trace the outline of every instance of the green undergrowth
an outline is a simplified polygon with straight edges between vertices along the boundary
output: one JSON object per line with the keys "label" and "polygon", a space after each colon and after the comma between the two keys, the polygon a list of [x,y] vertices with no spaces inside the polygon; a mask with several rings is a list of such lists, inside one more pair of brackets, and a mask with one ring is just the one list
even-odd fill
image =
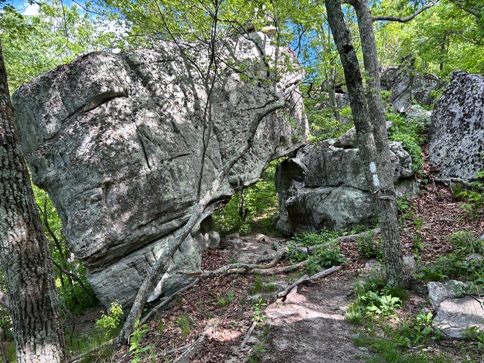
{"label": "green undergrowth", "polygon": [[319,233],[307,233],[297,234],[290,240],[288,257],[291,264],[295,264],[305,260],[309,261],[305,267],[305,273],[312,275],[318,272],[323,268],[327,268],[335,265],[339,265],[347,261],[347,258],[341,253],[339,244],[335,239],[340,235],[338,232],[330,231],[324,229]]}
{"label": "green undergrowth", "polygon": [[250,234],[254,228],[256,222],[263,227],[264,231],[273,231],[273,219],[278,211],[278,201],[275,187],[274,178],[277,164],[281,160],[275,160],[270,163],[257,183],[234,194],[230,200],[223,209],[214,213],[213,218],[217,229],[221,234],[225,235],[238,232],[242,234]]}
{"label": "green undergrowth", "polygon": [[368,259],[373,259],[382,260],[383,256],[383,251],[381,241],[381,236],[376,237],[374,232],[370,230],[370,232],[357,237],[355,242],[356,248],[360,255]]}
{"label": "green undergrowth", "polygon": [[[99,346],[118,335],[121,329],[121,325],[123,318],[123,311],[121,306],[118,302],[113,302],[108,310],[102,313],[101,317],[96,321],[94,329],[91,330],[86,333],[80,334],[74,331],[66,331],[66,347],[67,353],[71,356],[75,356],[90,351],[90,350]],[[104,361],[108,362],[115,352],[112,347],[108,346],[107,347],[86,356],[81,362]]]}
{"label": "green undergrowth", "polygon": [[419,119],[413,118],[406,118],[400,114],[392,113],[387,113],[386,117],[387,121],[391,121],[392,125],[389,130],[389,139],[392,141],[397,141],[401,142],[404,148],[410,155],[412,159],[412,166],[415,172],[419,172],[423,161],[421,145],[426,141],[423,135],[425,131],[425,127]]}
{"label": "green undergrowth", "polygon": [[484,256],[484,242],[471,231],[458,231],[451,234],[449,238],[453,250],[450,254],[438,257],[434,262],[425,264],[418,269],[417,276],[421,279],[427,281],[442,281],[450,279],[456,279],[467,282],[467,284],[472,291],[484,293],[484,262],[481,257]]}
{"label": "green undergrowth", "polygon": [[379,273],[375,270],[372,275],[355,283],[354,288],[356,299],[348,308],[345,314],[346,320],[358,326],[358,333],[354,343],[367,353],[365,357],[366,362],[443,362],[451,362],[436,356],[420,353],[430,342],[441,338],[440,330],[431,327],[432,314],[423,310],[416,316],[410,319],[398,319],[397,310],[401,308],[409,294],[406,290],[387,286]]}
{"label": "green undergrowth", "polygon": [[[367,353],[365,357],[365,362],[450,362],[454,362],[453,356],[465,357],[466,362],[481,362],[481,355],[484,348],[484,332],[474,327],[469,328],[465,334],[467,340],[460,342],[454,341],[451,351],[439,348],[442,332],[432,325],[433,315],[430,305],[424,306],[418,313],[408,316],[399,312],[411,292],[403,289],[387,286],[379,270],[374,270],[371,275],[357,281],[354,285],[355,299],[345,313],[346,320],[356,325],[358,333],[354,343]],[[484,295],[484,261],[477,256],[484,256],[484,242],[470,231],[459,231],[450,235],[449,240],[453,248],[452,252],[445,256],[441,256],[434,261],[420,265],[415,276],[422,284],[428,281],[442,281],[456,278],[464,283],[456,295],[461,296],[471,295],[475,297]],[[422,223],[413,219],[417,232]],[[429,346],[436,346],[436,349],[429,349]]]}
{"label": "green undergrowth", "polygon": [[453,191],[456,198],[462,202],[462,205],[466,210],[471,218],[475,218],[482,217],[482,213],[484,212],[484,170],[477,173],[474,179],[471,183],[471,188],[463,188],[462,184],[457,183],[452,186]]}

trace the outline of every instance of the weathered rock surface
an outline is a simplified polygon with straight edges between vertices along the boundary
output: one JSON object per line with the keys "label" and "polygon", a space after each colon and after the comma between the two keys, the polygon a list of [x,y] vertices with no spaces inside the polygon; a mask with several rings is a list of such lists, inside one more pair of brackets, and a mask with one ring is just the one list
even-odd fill
{"label": "weathered rock surface", "polygon": [[390,67],[384,70],[381,75],[381,84],[383,89],[391,92],[390,101],[396,111],[400,113],[411,114],[416,112],[420,108],[416,105],[423,106],[430,106],[435,100],[433,92],[439,90],[441,86],[440,81],[437,76],[430,74],[418,75],[412,65],[403,65],[399,67]]}
{"label": "weathered rock surface", "polygon": [[441,329],[445,336],[458,339],[465,337],[465,331],[471,327],[477,327],[480,331],[484,330],[484,307],[483,309],[484,300],[470,296],[458,297],[464,289],[465,284],[459,281],[451,280],[444,283],[436,282],[430,282],[428,285],[429,293],[429,297],[436,314],[433,321],[433,325]]}
{"label": "weathered rock surface", "polygon": [[[167,43],[158,50],[139,50],[121,54],[93,53],[38,77],[15,92],[13,99],[21,142],[35,183],[49,193],[61,217],[65,234],[75,254],[88,268],[88,279],[103,304],[108,305],[115,299],[125,307],[130,305],[144,277],[157,258],[172,245],[174,232],[187,221],[197,201],[197,193],[204,195],[222,170],[250,140],[250,147],[215,190],[212,202],[228,198],[236,191],[255,182],[268,162],[293,150],[305,140],[307,125],[297,84],[304,76],[297,66],[290,73],[281,74],[275,90],[267,76],[275,74],[264,65],[276,56],[276,50],[262,33],[252,33],[252,39],[229,39],[225,42],[232,50],[217,49],[218,74],[213,84],[204,75],[210,59],[206,47],[200,44],[179,44]],[[199,270],[201,244],[216,242],[217,236],[203,229],[188,237],[173,259],[173,263],[150,299],[190,281],[184,275],[175,274],[177,270]],[[283,48],[280,53],[296,65],[296,58],[291,49]],[[261,118],[262,122],[252,137],[254,121]],[[287,113],[273,112],[285,105]],[[248,70],[241,78],[238,66]]]}
{"label": "weathered rock surface", "polygon": [[[369,191],[359,156],[359,150],[354,146],[353,130],[336,140],[328,140],[300,148],[293,157],[281,162],[276,175],[276,185],[279,196],[280,216],[276,226],[286,234],[313,231],[318,231],[324,228],[341,230],[369,222],[376,216],[376,206]],[[394,178],[398,195],[405,193],[415,194],[416,185],[414,181],[411,158],[400,143],[392,142],[391,147]]]}
{"label": "weathered rock surface", "polygon": [[462,71],[452,72],[450,84],[436,104],[432,115],[429,148],[430,161],[440,169],[441,176],[468,179],[473,178],[480,170],[484,169],[483,155],[484,151],[484,78],[480,75],[472,75]]}

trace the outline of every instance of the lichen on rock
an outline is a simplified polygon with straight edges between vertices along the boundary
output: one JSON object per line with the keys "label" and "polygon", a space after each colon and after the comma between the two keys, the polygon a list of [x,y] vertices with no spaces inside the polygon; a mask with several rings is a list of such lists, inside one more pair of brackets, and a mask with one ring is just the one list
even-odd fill
{"label": "lichen on rock", "polygon": [[[101,52],[88,54],[42,75],[19,88],[13,95],[16,119],[22,146],[30,167],[34,183],[47,191],[59,213],[63,224],[63,231],[75,254],[88,268],[88,279],[102,303],[107,305],[116,300],[125,307],[129,307],[144,277],[154,262],[171,245],[173,233],[187,221],[197,201],[197,196],[206,192],[228,162],[249,142],[251,147],[234,166],[213,195],[213,202],[226,200],[238,190],[257,181],[268,162],[297,148],[304,142],[307,132],[307,123],[297,85],[303,78],[303,72],[290,48],[275,48],[262,33],[253,33],[249,38],[227,39],[217,44],[216,56],[218,68],[215,75],[209,61],[211,55],[207,46],[201,43],[164,43],[157,49],[114,54]],[[151,299],[190,282],[185,276],[175,273],[179,270],[200,270],[200,237],[195,230],[176,253],[172,264]],[[264,116],[252,137],[254,121],[272,105],[284,99],[279,111]]]}

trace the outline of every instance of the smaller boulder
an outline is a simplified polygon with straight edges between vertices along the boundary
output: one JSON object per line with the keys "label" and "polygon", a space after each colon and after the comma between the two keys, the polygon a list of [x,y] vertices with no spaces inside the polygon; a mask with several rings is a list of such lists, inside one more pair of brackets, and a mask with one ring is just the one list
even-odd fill
{"label": "smaller boulder", "polygon": [[[292,157],[285,160],[280,164],[276,173],[276,187],[279,197],[279,219],[276,225],[279,230],[288,235],[296,233],[319,231],[324,228],[332,230],[339,230],[350,229],[361,224],[370,224],[377,214],[376,204],[373,199],[365,176],[358,149],[355,142],[356,132],[352,129],[336,140],[325,140],[315,144],[302,147]],[[405,194],[415,195],[417,184],[414,179],[411,156],[403,149],[402,143],[391,141],[390,146],[397,196]]]}
{"label": "smaller boulder", "polygon": [[433,321],[433,326],[439,328],[446,337],[457,339],[461,339],[465,337],[465,331],[471,327],[477,327],[479,330],[484,331],[484,311],[483,307],[484,299],[467,296],[463,297],[459,297],[462,293],[466,285],[459,281],[451,280],[444,283],[436,282],[428,283],[429,297],[436,314]]}

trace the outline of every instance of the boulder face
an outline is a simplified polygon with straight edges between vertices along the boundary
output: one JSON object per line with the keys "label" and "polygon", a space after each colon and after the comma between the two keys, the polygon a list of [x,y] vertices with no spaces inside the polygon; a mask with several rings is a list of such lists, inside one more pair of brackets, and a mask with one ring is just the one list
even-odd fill
{"label": "boulder face", "polygon": [[[125,307],[130,306],[144,277],[159,256],[168,250],[173,242],[173,234],[188,220],[199,197],[213,188],[212,203],[227,199],[236,191],[257,181],[268,162],[289,152],[300,146],[307,134],[307,124],[297,84],[304,77],[293,52],[287,48],[276,49],[262,33],[252,33],[250,39],[229,39],[223,43],[227,48],[216,50],[218,69],[217,75],[205,71],[210,64],[207,47],[201,44],[176,44],[167,42],[157,50],[138,50],[120,54],[91,53],[38,77],[15,92],[13,98],[16,120],[23,150],[29,164],[34,183],[48,192],[61,217],[64,233],[74,253],[88,268],[88,279],[102,303],[107,306],[115,300]],[[152,295],[150,300],[190,282],[186,276],[174,273],[179,270],[194,271],[200,270],[200,252],[211,232],[193,232],[174,256],[172,264]],[[246,144],[248,149],[214,190],[214,181]],[[276,56],[293,66],[289,73],[266,68],[266,63],[273,67]],[[277,83],[268,79],[268,75],[277,77]],[[257,129],[253,126],[258,119],[262,119]],[[239,69],[248,69],[242,75]]]}
{"label": "boulder face", "polygon": [[429,282],[427,286],[429,291],[429,299],[436,313],[432,323],[433,326],[440,329],[445,337],[457,339],[463,339],[466,335],[466,331],[472,327],[477,327],[481,332],[484,328],[484,310],[482,307],[484,302],[483,298],[470,296],[462,296],[463,292],[470,288],[464,283],[453,279],[445,282]]}
{"label": "boulder face", "polygon": [[431,162],[440,169],[441,176],[468,179],[475,177],[476,173],[484,168],[484,78],[480,75],[472,75],[462,71],[456,71],[451,74],[451,83],[437,102],[431,118],[431,129],[429,135],[429,157]]}
{"label": "boulder face", "polygon": [[382,71],[381,76],[381,81],[382,89],[391,91],[390,101],[394,108],[397,112],[412,115],[423,111],[420,106],[429,106],[434,102],[435,98],[433,92],[441,89],[441,84],[439,79],[436,75],[428,74],[420,75],[416,73],[413,65],[405,64],[399,67],[389,67]]}
{"label": "boulder face", "polygon": [[[332,230],[345,230],[372,221],[376,215],[376,207],[368,188],[358,150],[354,144],[354,129],[336,140],[327,140],[300,148],[293,157],[284,161],[279,165],[276,176],[276,187],[279,195],[280,217],[276,226],[284,233],[290,235],[295,233],[319,231],[324,228]],[[414,194],[418,185],[414,182],[411,157],[403,148],[401,143],[390,142],[397,195],[400,196],[405,193]]]}

